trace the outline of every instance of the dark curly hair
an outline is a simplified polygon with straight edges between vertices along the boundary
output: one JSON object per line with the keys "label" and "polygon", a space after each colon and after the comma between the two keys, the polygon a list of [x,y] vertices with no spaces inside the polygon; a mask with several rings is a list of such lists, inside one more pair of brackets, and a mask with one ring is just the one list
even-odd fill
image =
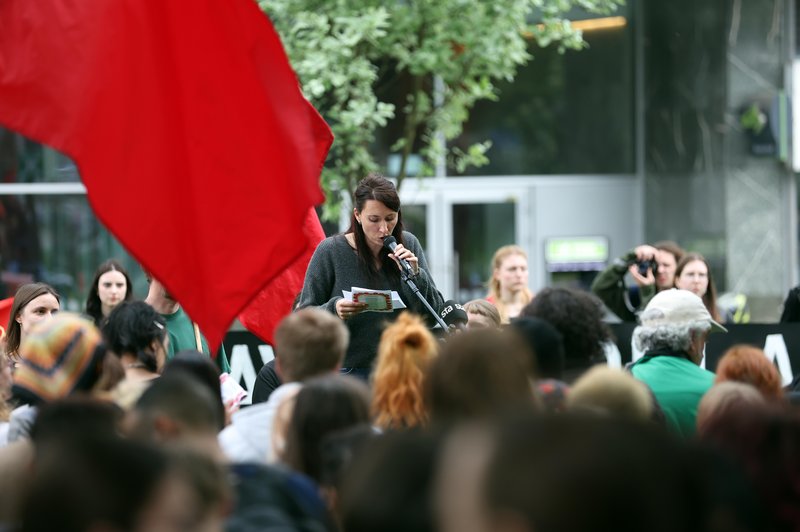
{"label": "dark curly hair", "polygon": [[141,301],[123,301],[112,311],[103,327],[102,331],[107,347],[118,356],[125,354],[133,354],[150,372],[158,372],[158,367],[156,356],[151,347],[153,340],[163,342],[167,334],[165,319],[149,305]]}
{"label": "dark curly hair", "polygon": [[579,368],[606,361],[603,344],[613,338],[610,328],[603,322],[602,304],[597,297],[587,292],[569,288],[546,288],[538,293],[530,304],[523,308],[520,315],[543,319],[553,325],[561,334],[563,339],[566,369]]}

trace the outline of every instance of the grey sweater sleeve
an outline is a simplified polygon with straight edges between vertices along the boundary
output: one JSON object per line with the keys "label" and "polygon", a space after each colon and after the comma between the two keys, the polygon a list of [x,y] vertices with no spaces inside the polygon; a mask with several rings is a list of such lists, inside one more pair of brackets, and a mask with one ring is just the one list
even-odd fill
{"label": "grey sweater sleeve", "polygon": [[301,294],[297,308],[302,308],[314,306],[326,309],[330,312],[336,314],[336,302],[343,297],[334,293],[335,278],[334,247],[333,239],[325,239],[319,245],[312,256],[307,269]]}

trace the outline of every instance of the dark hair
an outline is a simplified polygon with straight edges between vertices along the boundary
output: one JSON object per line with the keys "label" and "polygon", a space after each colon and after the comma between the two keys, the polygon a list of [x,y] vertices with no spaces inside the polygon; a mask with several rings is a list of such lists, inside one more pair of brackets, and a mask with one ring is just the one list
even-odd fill
{"label": "dark hair", "polygon": [[98,288],[100,276],[110,271],[116,271],[120,273],[124,276],[126,283],[126,293],[123,301],[130,301],[132,298],[132,286],[130,278],[126,270],[118,260],[110,259],[100,265],[95,272],[94,278],[90,286],[85,307],[85,313],[93,319],[96,326],[100,327],[104,318],[102,314],[102,305],[100,301]]}
{"label": "dark hair", "polygon": [[217,366],[207,355],[195,350],[184,350],[179,352],[170,360],[165,365],[162,372],[162,377],[168,377],[174,375],[185,375],[198,381],[208,388],[211,393],[218,399],[219,403],[218,407],[220,420],[219,430],[223,429],[226,415],[220,385],[219,370]]}
{"label": "dark hair", "polygon": [[708,522],[702,492],[696,493],[689,481],[693,472],[687,465],[683,448],[654,425],[613,418],[600,418],[563,414],[537,418],[531,416],[505,423],[499,428],[489,459],[484,487],[487,515],[498,518],[508,514],[516,517],[520,528],[544,532],[561,531],[641,530],[656,531],[689,530],[699,523]]}
{"label": "dark hair", "polygon": [[537,294],[533,301],[523,308],[520,315],[539,318],[548,322],[560,332],[564,341],[565,370],[586,368],[593,364],[605,361],[604,344],[612,338],[610,330],[603,320],[602,304],[597,297],[587,292],[570,288],[545,288]]}
{"label": "dark hair", "polygon": [[716,290],[710,266],[705,258],[701,254],[692,252],[686,254],[678,261],[675,272],[674,282],[676,283],[682,272],[689,263],[699,261],[706,265],[707,272],[708,286],[706,292],[702,298],[703,302],[712,318],[716,321],[722,321],[717,309],[716,296]]}
{"label": "dark hair", "polygon": [[163,415],[193,430],[217,433],[224,424],[224,417],[217,405],[220,396],[215,395],[197,378],[183,372],[173,372],[172,374],[158,378],[144,391],[136,403],[134,410],[140,414],[140,425],[134,430],[136,437],[148,438],[153,428],[151,424],[156,416]]}
{"label": "dark hair", "polygon": [[331,375],[307,380],[297,395],[287,433],[285,457],[285,461],[291,468],[308,476],[316,482],[320,482],[322,469],[322,444],[324,437],[332,433],[360,424],[369,423],[369,392],[366,384],[352,377],[337,375]]}
{"label": "dark hair", "polygon": [[[377,173],[371,173],[359,182],[354,193],[353,202],[354,209],[359,212],[363,210],[368,200],[375,200],[382,203],[391,210],[397,212],[397,222],[392,233],[398,244],[404,244],[402,214],[400,207],[400,199],[395,185],[389,180]],[[350,226],[346,233],[353,233],[359,260],[362,266],[371,278],[377,276],[377,272],[363,229],[357,220],[354,211],[351,215]],[[380,257],[384,271],[394,276],[400,276],[395,263],[389,258],[387,249],[381,249]]]}
{"label": "dark hair", "polygon": [[385,434],[372,439],[362,448],[344,478],[340,497],[341,529],[350,532],[408,532],[432,532],[437,530],[434,507],[434,491],[437,463],[442,439],[441,433],[433,431],[405,430]]}
{"label": "dark hair", "polygon": [[526,347],[518,337],[504,330],[494,329],[473,329],[450,337],[443,347],[439,356],[433,359],[425,385],[425,400],[434,422],[447,424],[464,420],[489,418],[502,412],[534,408],[534,396],[529,377],[530,356]]}
{"label": "dark hair", "polygon": [[131,354],[151,372],[157,372],[159,368],[155,353],[151,350],[151,345],[154,340],[163,341],[167,334],[165,319],[149,305],[141,301],[123,301],[110,314],[102,330],[107,347],[120,357],[124,354]]}
{"label": "dark hair", "polygon": [[564,369],[564,344],[562,334],[552,325],[543,319],[527,316],[523,316],[511,320],[510,329],[517,332],[528,345],[533,356],[532,369],[536,378],[562,380]]}
{"label": "dark hair", "polygon": [[58,530],[66,532],[91,530],[99,526],[115,530],[135,530],[143,510],[150,504],[156,491],[170,471],[170,464],[164,452],[150,445],[118,438],[84,439],[80,443],[62,444],[59,453],[54,452],[45,457],[37,457],[37,466],[28,485],[26,496],[20,508],[21,531]]}
{"label": "dark hair", "polygon": [[8,357],[17,358],[21,339],[21,325],[15,320],[19,315],[32,300],[42,295],[51,294],[60,302],[60,297],[54,288],[47,284],[43,283],[32,283],[23,285],[16,292],[9,316],[9,321],[6,328],[6,343],[5,352]]}

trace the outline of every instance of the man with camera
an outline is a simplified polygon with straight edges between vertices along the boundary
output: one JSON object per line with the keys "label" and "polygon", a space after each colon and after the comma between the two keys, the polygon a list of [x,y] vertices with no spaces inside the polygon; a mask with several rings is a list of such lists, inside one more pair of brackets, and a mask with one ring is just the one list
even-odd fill
{"label": "man with camera", "polygon": [[[657,292],[674,287],[674,276],[677,264],[684,254],[684,250],[673,241],[661,241],[652,245],[641,245],[615,260],[594,279],[591,289],[604,303],[607,307],[623,321],[635,322],[640,309],[645,308],[647,304]],[[624,279],[626,274],[630,274],[636,284],[631,287],[626,287]]]}

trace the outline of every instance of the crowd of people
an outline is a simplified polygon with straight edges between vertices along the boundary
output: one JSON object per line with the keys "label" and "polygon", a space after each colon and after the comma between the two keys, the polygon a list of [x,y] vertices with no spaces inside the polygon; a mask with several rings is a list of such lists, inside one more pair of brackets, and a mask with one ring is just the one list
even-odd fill
{"label": "crowd of people", "polygon": [[[487,298],[460,305],[442,301],[417,238],[403,228],[399,198],[392,182],[373,174],[358,184],[349,230],[319,244],[293,311],[281,321],[274,333],[274,361],[260,370],[250,405],[234,410],[224,403],[219,376],[227,361],[212,362],[203,334],[155,278],[144,301],[133,299],[129,277],[119,263],[108,261],[97,270],[83,316],[61,312],[58,293],[41,282],[18,289],[6,333],[0,385],[0,531],[215,531],[219,530],[392,531],[769,531],[800,530],[800,420],[792,391],[783,387],[778,371],[759,348],[741,345],[729,349],[713,373],[700,366],[708,336],[726,333],[706,260],[668,243],[637,247],[599,275],[591,293],[566,287],[529,291],[524,250],[508,245],[495,254]],[[606,366],[603,346],[611,337],[601,300],[623,320],[638,321],[633,338],[645,355],[621,370]],[[352,296],[354,288],[395,291],[400,308]],[[444,329],[428,309],[447,309]],[[623,284],[628,273],[636,281],[633,290]]]}

